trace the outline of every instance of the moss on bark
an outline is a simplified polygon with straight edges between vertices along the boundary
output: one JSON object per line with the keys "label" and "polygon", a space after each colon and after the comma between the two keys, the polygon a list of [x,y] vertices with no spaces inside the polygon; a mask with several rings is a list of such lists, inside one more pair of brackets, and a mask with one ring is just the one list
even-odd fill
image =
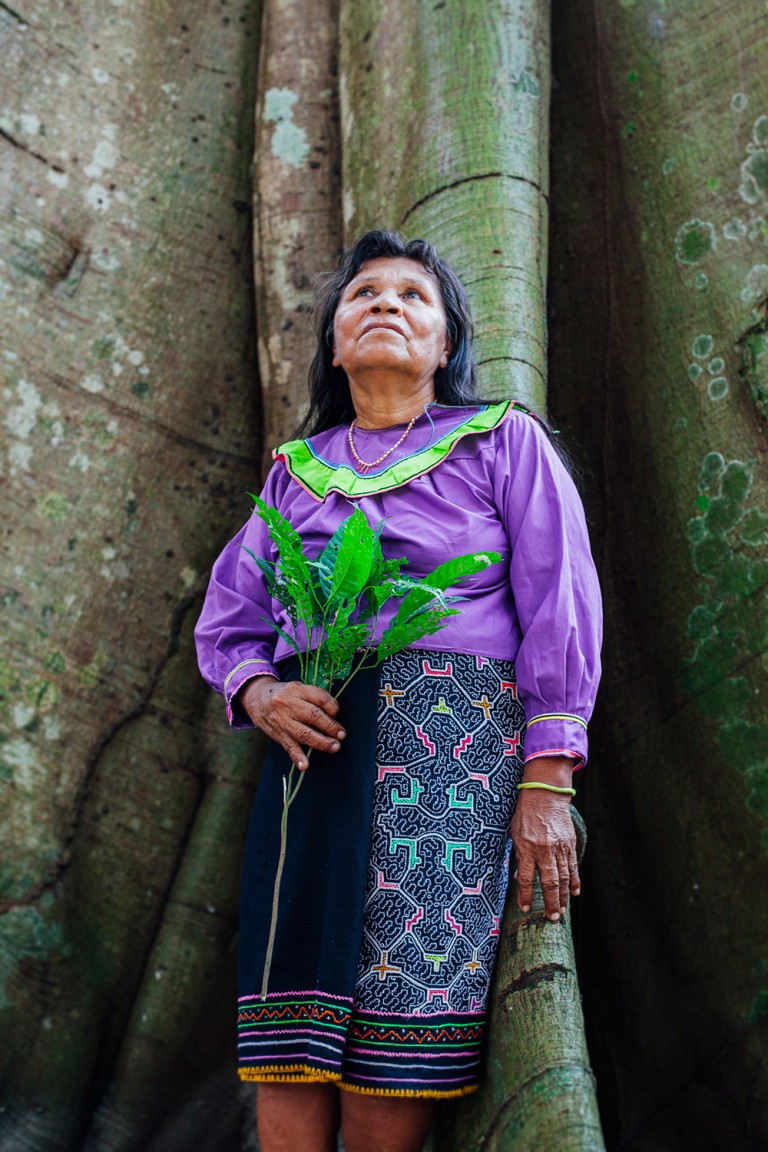
{"label": "moss on bark", "polygon": [[559,84],[553,107],[552,395],[555,411],[591,466],[588,495],[607,602],[606,669],[594,731],[594,757],[587,783],[587,816],[605,866],[588,868],[583,938],[588,1020],[610,1143],[633,1152],[727,1147],[737,1152],[766,1147],[766,903],[755,895],[766,888],[766,605],[766,483],[761,340],[766,298],[763,161],[768,88],[757,29],[766,20],[761,4],[615,5],[596,0],[586,12],[563,6],[556,28],[554,67]]}

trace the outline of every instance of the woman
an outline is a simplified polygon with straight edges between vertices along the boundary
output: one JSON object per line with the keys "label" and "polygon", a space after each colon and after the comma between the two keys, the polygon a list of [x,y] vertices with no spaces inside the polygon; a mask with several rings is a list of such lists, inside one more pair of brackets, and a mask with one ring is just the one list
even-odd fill
{"label": "woman", "polygon": [[[478,1085],[478,1057],[505,893],[510,832],[516,855],[520,907],[529,911],[535,870],[539,870],[548,918],[556,922],[580,889],[570,804],[572,772],[586,761],[586,731],[599,677],[600,604],[583,514],[575,489],[541,424],[520,405],[481,403],[476,394],[469,311],[463,286],[430,245],[374,231],[358,240],[320,290],[319,347],[310,372],[311,408],[302,428],[310,436],[279,448],[262,496],[295,526],[307,550],[316,554],[355,505],[382,528],[384,555],[408,558],[412,575],[425,575],[446,558],[471,551],[499,552],[504,560],[464,584],[460,616],[352,684],[339,705],[329,693],[291,678],[288,643],[275,639],[268,618],[290,631],[290,622],[269,596],[250,555],[277,558],[263,522],[254,516],[218,558],[197,632],[201,670],[210,684],[225,695],[233,726],[256,725],[273,740],[254,806],[244,869],[240,966],[241,1077],[258,1081],[259,1135],[264,1152],[334,1148],[339,1120],[348,1152],[416,1152],[426,1138],[434,1100],[471,1091]],[[302,792],[290,812],[288,849],[268,997],[259,995],[276,858],[282,772],[290,763],[307,770],[307,749],[314,750]]]}

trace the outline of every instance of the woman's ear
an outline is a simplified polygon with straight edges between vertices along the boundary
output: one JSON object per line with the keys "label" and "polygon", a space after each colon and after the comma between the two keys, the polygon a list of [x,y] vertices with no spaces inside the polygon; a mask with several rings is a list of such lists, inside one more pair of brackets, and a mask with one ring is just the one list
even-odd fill
{"label": "woman's ear", "polygon": [[336,348],[334,343],[332,350],[332,365],[335,367],[340,367],[341,363],[336,354]]}

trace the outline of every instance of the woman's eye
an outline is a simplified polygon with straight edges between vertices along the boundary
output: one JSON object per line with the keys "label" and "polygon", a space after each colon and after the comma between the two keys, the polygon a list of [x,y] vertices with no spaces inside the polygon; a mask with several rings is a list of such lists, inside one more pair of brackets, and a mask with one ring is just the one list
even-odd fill
{"label": "woman's eye", "polygon": [[407,297],[414,297],[420,299],[422,295],[417,291],[419,290],[412,289],[405,291],[404,295]]}
{"label": "woman's eye", "polygon": [[356,292],[356,296],[360,296],[370,294],[372,294],[372,290],[366,287],[362,287]]}

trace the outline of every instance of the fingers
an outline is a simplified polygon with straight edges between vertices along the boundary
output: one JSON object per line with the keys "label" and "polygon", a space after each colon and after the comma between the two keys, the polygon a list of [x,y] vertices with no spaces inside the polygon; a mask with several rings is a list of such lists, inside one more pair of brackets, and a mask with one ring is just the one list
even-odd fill
{"label": "fingers", "polygon": [[300,771],[304,771],[308,766],[307,754],[299,744],[286,735],[279,736],[276,734],[271,737],[283,746],[293,763]]}
{"label": "fingers", "polygon": [[557,921],[561,914],[565,912],[565,908],[561,900],[561,890],[559,870],[556,859],[552,857],[539,864],[539,872],[545,907],[545,914],[551,921]]}
{"label": "fingers", "polygon": [[299,698],[293,707],[293,715],[297,722],[301,722],[310,729],[325,734],[334,740],[342,739],[345,734],[343,727],[331,716],[319,706]]}
{"label": "fingers", "polygon": [[300,688],[305,698],[313,703],[324,711],[328,716],[332,717],[336,716],[339,710],[339,702],[325,690],[316,686],[304,684],[301,682],[294,682],[298,688]]}
{"label": "fingers", "polygon": [[580,887],[575,837],[569,806],[560,797],[534,796],[529,792],[520,794],[512,821],[511,830],[517,861],[518,905],[523,912],[528,913],[532,905],[535,875],[538,870],[544,902],[544,914],[553,922],[558,921],[567,909],[569,895],[579,895]]}
{"label": "fingers", "polygon": [[533,891],[535,872],[535,863],[532,855],[527,854],[519,857],[516,875],[518,886],[518,901],[520,909],[525,913],[529,912],[533,896]]}
{"label": "fingers", "polygon": [[347,732],[335,718],[339,705],[331,695],[320,688],[297,681],[273,682],[267,689],[258,693],[250,713],[255,723],[286,750],[294,764],[302,771],[308,766],[307,748],[329,753],[337,752]]}
{"label": "fingers", "polygon": [[274,720],[283,733],[297,743],[327,753],[337,752],[340,747],[340,742],[346,734],[342,726],[325,712],[322,708],[303,699],[299,698],[286,701]]}
{"label": "fingers", "polygon": [[580,878],[575,843],[573,843],[568,859],[569,883],[569,888],[571,896],[578,896],[580,893]]}

